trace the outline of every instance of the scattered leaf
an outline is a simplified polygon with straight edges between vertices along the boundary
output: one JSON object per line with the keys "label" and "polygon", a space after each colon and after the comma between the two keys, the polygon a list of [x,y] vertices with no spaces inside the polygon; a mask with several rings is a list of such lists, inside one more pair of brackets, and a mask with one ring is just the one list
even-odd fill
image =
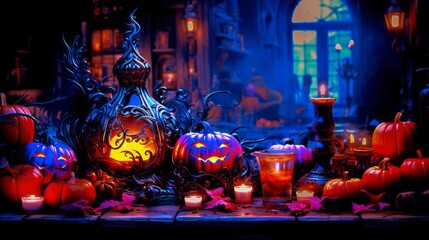
{"label": "scattered leaf", "polygon": [[132,203],[135,199],[135,197],[134,195],[126,194],[122,194],[122,199],[121,201],[115,200],[107,200],[101,203],[100,204],[96,211],[106,210],[109,209],[114,211],[123,212],[127,212],[132,211]]}
{"label": "scattered leaf", "polygon": [[231,198],[223,195],[223,189],[224,188],[220,187],[212,190],[206,188],[206,193],[208,194],[211,199],[206,203],[204,208],[209,209],[213,209],[225,211],[234,211],[236,210],[236,206],[234,202],[232,202]]}
{"label": "scattered leaf", "polygon": [[378,202],[378,205],[380,209],[381,210],[385,209],[385,208],[390,206],[390,203],[384,202]]}
{"label": "scattered leaf", "polygon": [[93,207],[90,206],[88,200],[84,199],[82,199],[70,204],[65,204],[60,206],[60,209],[67,212],[73,213],[77,213],[93,215],[96,214],[96,213]]}
{"label": "scattered leaf", "polygon": [[310,205],[309,207],[311,211],[316,211],[322,209],[323,207],[322,200],[325,198],[321,199],[317,197],[313,197],[313,198],[309,200],[309,205]]}
{"label": "scattered leaf", "polygon": [[373,207],[376,205],[371,203],[369,204],[364,204],[352,203],[353,214],[354,213],[367,212],[371,212],[376,210]]}
{"label": "scattered leaf", "polygon": [[306,204],[301,202],[293,201],[292,203],[288,204],[289,210],[294,211],[303,211],[305,210],[307,206]]}
{"label": "scattered leaf", "polygon": [[370,203],[375,203],[379,202],[380,199],[384,196],[385,192],[379,194],[375,194],[371,193],[364,189],[360,190],[368,195],[367,196],[370,198]]}

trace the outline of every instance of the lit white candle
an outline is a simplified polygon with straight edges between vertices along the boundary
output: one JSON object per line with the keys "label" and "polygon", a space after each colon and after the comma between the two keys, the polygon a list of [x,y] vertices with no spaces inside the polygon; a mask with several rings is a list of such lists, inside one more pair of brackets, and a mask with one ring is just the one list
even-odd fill
{"label": "lit white candle", "polygon": [[296,191],[297,201],[300,202],[307,202],[313,198],[314,194],[314,192],[310,190],[298,190]]}
{"label": "lit white candle", "polygon": [[252,201],[252,190],[253,190],[252,186],[251,186],[243,184],[234,187],[235,197],[235,202],[238,203],[251,203]]}
{"label": "lit white candle", "polygon": [[196,195],[187,195],[189,196],[185,196],[185,206],[191,208],[201,208],[202,204],[202,196]]}
{"label": "lit white candle", "polygon": [[44,202],[44,198],[43,196],[33,195],[26,195],[28,196],[24,196],[21,198],[22,202],[22,206],[24,211],[36,211],[40,210],[43,206]]}

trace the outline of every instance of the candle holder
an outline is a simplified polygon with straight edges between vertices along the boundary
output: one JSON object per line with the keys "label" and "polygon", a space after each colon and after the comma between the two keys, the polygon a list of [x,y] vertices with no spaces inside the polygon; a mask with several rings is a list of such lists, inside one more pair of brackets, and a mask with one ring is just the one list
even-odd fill
{"label": "candle holder", "polygon": [[287,150],[262,150],[260,151],[255,151],[251,154],[256,157],[258,163],[261,183],[262,187],[263,205],[269,207],[281,207],[292,201],[293,177],[296,156],[296,152]]}
{"label": "candle holder", "polygon": [[312,130],[316,133],[315,140],[311,147],[313,158],[315,162],[314,168],[308,173],[302,176],[298,181],[299,188],[311,190],[313,191],[315,196],[322,196],[323,188],[327,181],[336,176],[331,166],[330,161],[336,152],[341,152],[344,148],[344,143],[338,138],[334,137],[334,132],[335,124],[332,112],[334,103],[336,98],[320,97],[322,98],[312,98],[309,100],[313,103],[314,109],[314,116],[312,122]]}
{"label": "candle holder", "polygon": [[367,147],[359,147],[354,149],[355,154],[357,162],[357,167],[353,177],[361,177],[363,173],[371,164],[371,158],[373,155],[373,148]]}

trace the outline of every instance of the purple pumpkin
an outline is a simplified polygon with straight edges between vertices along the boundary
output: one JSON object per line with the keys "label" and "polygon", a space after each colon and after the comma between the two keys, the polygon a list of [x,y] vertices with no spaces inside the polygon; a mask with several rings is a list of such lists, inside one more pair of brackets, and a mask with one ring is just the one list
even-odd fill
{"label": "purple pumpkin", "polygon": [[204,172],[216,174],[220,172],[222,168],[229,168],[231,171],[237,163],[238,164],[243,153],[243,149],[240,142],[233,136],[227,133],[213,131],[213,130],[208,122],[201,122],[202,129],[198,132],[191,132],[183,134],[176,142],[173,150],[172,159],[175,164],[182,164],[187,167],[192,172],[197,172],[204,171]]}

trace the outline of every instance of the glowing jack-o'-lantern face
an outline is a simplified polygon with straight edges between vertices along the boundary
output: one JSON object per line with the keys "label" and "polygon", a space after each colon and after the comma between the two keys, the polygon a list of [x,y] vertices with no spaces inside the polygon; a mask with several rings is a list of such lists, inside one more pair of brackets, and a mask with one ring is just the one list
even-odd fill
{"label": "glowing jack-o'-lantern face", "polygon": [[172,156],[173,160],[176,164],[183,164],[189,168],[190,172],[194,172],[204,171],[210,173],[219,173],[221,169],[225,167],[231,169],[237,164],[243,152],[243,148],[238,140],[228,133],[214,132],[207,122],[202,122],[203,129],[199,132],[192,132],[182,135],[177,141],[174,147]]}
{"label": "glowing jack-o'-lantern face", "polygon": [[73,163],[77,161],[77,158],[74,151],[71,147],[64,143],[60,142],[53,142],[52,139],[46,143],[38,142],[32,142],[25,145],[23,151],[23,158],[24,162],[28,163],[41,170],[45,168],[57,169],[67,171],[72,170]]}

